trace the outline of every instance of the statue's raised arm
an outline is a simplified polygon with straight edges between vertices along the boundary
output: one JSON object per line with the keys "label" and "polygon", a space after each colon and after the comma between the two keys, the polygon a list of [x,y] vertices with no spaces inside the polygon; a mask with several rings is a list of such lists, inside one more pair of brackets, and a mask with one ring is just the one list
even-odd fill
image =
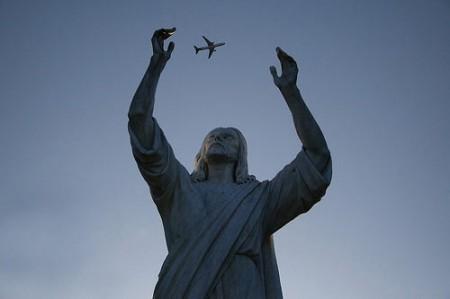
{"label": "statue's raised arm", "polygon": [[152,139],[154,130],[153,111],[154,106],[156,89],[159,78],[167,62],[170,58],[174,47],[174,43],[170,42],[167,50],[164,50],[164,40],[170,37],[175,32],[175,28],[169,29],[160,29],[155,31],[151,40],[153,50],[153,54],[151,58],[150,63],[138,88],[136,91],[131,103],[128,114],[129,120],[129,125],[143,146],[149,146]]}
{"label": "statue's raised arm", "polygon": [[292,114],[296,131],[309,157],[315,165],[321,171],[327,165],[330,155],[326,141],[321,130],[305,103],[297,86],[298,67],[296,61],[279,47],[277,47],[276,51],[281,64],[282,72],[281,76],[278,76],[275,67],[271,65],[270,71],[273,77],[275,85],[279,88]]}
{"label": "statue's raised arm", "polygon": [[279,77],[274,66],[270,67],[274,82],[281,92],[292,114],[297,134],[303,145],[302,149],[293,161],[284,167],[269,183],[269,200],[265,212],[265,232],[270,235],[299,215],[306,212],[321,199],[330,183],[332,170],[330,154],[326,141],[320,128],[305,103],[297,86],[298,66],[294,59],[281,49],[277,48],[277,55],[281,63],[282,73]]}
{"label": "statue's raised arm", "polygon": [[170,196],[168,190],[173,190],[173,187],[181,177],[185,178],[190,177],[188,173],[176,159],[172,150],[156,120],[153,117],[153,113],[156,89],[159,78],[174,48],[174,44],[172,41],[166,50],[164,50],[164,40],[168,38],[175,32],[175,28],[169,29],[160,29],[155,31],[151,40],[153,49],[153,54],[145,74],[136,91],[131,103],[128,114],[129,121],[128,127],[133,154],[142,175],[150,187],[153,198],[161,210],[167,210],[170,204]]}

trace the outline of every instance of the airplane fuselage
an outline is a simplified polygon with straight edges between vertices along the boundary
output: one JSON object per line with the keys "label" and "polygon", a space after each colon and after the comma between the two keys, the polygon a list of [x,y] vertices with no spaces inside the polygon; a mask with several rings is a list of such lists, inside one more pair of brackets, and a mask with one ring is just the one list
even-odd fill
{"label": "airplane fuselage", "polygon": [[209,46],[201,47],[197,47],[195,48],[199,50],[197,51],[208,50],[212,50],[216,51],[215,48],[221,46],[225,45],[225,43],[219,43]]}
{"label": "airplane fuselage", "polygon": [[206,37],[202,36],[205,41],[206,41],[207,45],[206,47],[198,47],[194,45],[194,48],[197,55],[199,51],[208,50],[209,50],[209,53],[208,58],[210,58],[213,52],[216,52],[216,49],[214,49],[218,47],[226,44],[223,42],[219,43],[215,43],[208,40]]}

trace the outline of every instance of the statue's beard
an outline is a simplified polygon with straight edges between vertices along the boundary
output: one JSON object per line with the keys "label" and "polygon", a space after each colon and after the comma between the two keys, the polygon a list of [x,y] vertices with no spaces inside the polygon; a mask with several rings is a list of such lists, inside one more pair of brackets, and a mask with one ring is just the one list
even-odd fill
{"label": "statue's beard", "polygon": [[218,146],[213,146],[207,150],[206,155],[206,159],[207,163],[225,163],[236,162],[236,157],[229,151],[228,151],[226,147],[222,145],[216,145]]}

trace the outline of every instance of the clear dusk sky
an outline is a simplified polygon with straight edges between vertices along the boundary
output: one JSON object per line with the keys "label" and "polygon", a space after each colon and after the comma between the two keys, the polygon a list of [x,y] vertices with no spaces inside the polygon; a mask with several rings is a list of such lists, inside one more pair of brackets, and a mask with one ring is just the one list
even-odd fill
{"label": "clear dusk sky", "polygon": [[[151,53],[150,38],[155,28],[176,26],[175,50],[160,80],[155,113],[179,160],[190,170],[203,137],[211,129],[218,126],[234,126],[241,129],[248,141],[250,171],[260,180],[272,178],[301,149],[290,114],[269,73],[269,65],[274,64],[279,68],[274,47],[280,46],[297,60],[300,67],[298,86],[322,129],[332,152],[334,175],[326,196],[308,213],[294,220],[274,236],[284,298],[450,298],[450,4],[449,0],[337,1],[318,0],[280,1],[190,1],[44,0],[40,1],[0,0],[0,299],[19,299],[150,298],[166,251],[161,220],[132,158],[127,131],[127,111],[133,94],[147,66]],[[208,61],[205,51],[195,55],[193,45],[204,45],[201,35],[226,43]]]}

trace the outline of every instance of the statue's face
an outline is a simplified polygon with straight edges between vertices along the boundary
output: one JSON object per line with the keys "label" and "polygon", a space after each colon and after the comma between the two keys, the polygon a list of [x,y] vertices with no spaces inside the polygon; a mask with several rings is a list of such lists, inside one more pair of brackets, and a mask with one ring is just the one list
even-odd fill
{"label": "statue's face", "polygon": [[204,145],[205,147],[206,159],[208,163],[221,162],[237,162],[239,155],[239,147],[240,147],[238,134],[233,129],[229,128],[216,128],[209,133],[206,137]]}

